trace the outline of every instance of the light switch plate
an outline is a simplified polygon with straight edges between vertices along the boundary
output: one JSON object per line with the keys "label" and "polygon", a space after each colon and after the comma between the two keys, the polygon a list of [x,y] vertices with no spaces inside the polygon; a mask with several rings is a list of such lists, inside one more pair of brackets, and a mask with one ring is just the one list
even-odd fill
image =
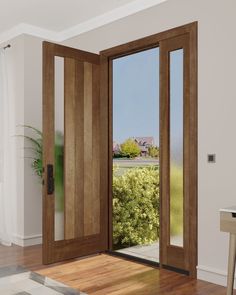
{"label": "light switch plate", "polygon": [[208,163],[215,163],[216,161],[216,155],[214,154],[209,154],[207,155]]}

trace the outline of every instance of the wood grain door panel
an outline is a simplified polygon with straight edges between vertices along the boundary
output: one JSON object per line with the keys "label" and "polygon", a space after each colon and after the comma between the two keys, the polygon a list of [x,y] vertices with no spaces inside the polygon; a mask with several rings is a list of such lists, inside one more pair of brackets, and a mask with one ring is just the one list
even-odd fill
{"label": "wood grain door panel", "polygon": [[[197,163],[196,142],[197,142],[196,131],[196,88],[195,77],[190,75],[196,67],[195,60],[195,53],[190,51],[191,45],[190,34],[185,34],[172,38],[170,38],[160,41],[160,102],[161,108],[160,117],[161,147],[160,168],[161,166],[161,260],[162,264],[188,271],[194,277],[196,269],[195,269],[191,260],[192,252],[192,247],[196,247],[196,212],[197,208],[196,201],[196,185],[197,181],[196,176]],[[171,197],[170,190],[170,126],[170,58],[170,53],[183,48],[183,247],[176,246],[171,244],[170,221],[171,209],[170,201]]]}
{"label": "wood grain door panel", "polygon": [[63,57],[64,65],[64,152],[63,158],[64,164],[64,221],[64,239],[55,240],[55,194],[49,195],[45,184],[43,191],[43,262],[47,264],[74,257],[82,256],[107,250],[108,241],[107,206],[107,195],[101,185],[102,175],[106,173],[104,164],[102,160],[101,138],[104,132],[101,128],[101,109],[102,103],[100,99],[100,56],[95,54],[82,51],[51,43],[43,42],[43,49],[43,149],[44,183],[47,184],[47,164],[55,165],[55,160],[55,88],[55,57]]}

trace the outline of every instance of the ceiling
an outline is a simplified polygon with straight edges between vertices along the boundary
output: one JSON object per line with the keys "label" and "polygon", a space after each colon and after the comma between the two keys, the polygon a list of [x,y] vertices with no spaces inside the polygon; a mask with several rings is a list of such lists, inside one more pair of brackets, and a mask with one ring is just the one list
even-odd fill
{"label": "ceiling", "polygon": [[46,29],[55,31],[59,31],[67,29],[72,26],[114,9],[120,6],[135,0],[1,0],[0,20],[1,18],[0,27],[0,32],[7,30],[21,23],[26,23]]}
{"label": "ceiling", "polygon": [[20,34],[30,34],[58,41],[62,41],[75,36],[86,31],[90,30],[129,15],[158,4],[167,0],[0,0],[0,43],[4,42]]}

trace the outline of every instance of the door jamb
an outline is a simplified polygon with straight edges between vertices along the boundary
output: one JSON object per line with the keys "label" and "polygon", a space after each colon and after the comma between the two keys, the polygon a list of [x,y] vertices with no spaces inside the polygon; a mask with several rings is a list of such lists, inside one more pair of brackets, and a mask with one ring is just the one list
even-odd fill
{"label": "door jamb", "polygon": [[[191,55],[190,62],[191,75],[190,91],[193,104],[194,115],[192,119],[193,129],[191,134],[193,143],[191,148],[192,162],[191,183],[192,187],[191,196],[191,203],[192,205],[189,213],[191,217],[190,232],[191,232],[190,247],[190,266],[189,275],[194,278],[196,278],[197,255],[197,226],[198,222],[197,213],[197,163],[198,156],[197,155],[197,33],[198,23],[196,22],[185,25],[143,38],[105,50],[100,52],[101,58],[101,97],[104,104],[105,100],[104,108],[106,109],[108,121],[108,132],[107,136],[108,142],[108,203],[108,218],[109,222],[108,237],[108,249],[112,251],[112,138],[113,140],[112,133],[112,60],[121,57],[142,51],[153,48],[158,47],[161,40],[172,38],[185,34],[189,34],[190,40],[190,49]],[[160,184],[160,203],[162,202],[161,183]],[[161,225],[161,213],[160,211],[160,227]],[[160,256],[160,264],[162,267],[161,256]]]}

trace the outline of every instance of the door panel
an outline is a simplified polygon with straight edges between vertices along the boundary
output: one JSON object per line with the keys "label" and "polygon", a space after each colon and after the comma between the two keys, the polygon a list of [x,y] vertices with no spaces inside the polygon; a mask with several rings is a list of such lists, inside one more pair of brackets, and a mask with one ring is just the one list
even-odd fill
{"label": "door panel", "polygon": [[[100,109],[102,104],[100,100],[100,56],[55,44],[44,42],[43,47],[43,132],[43,157],[44,173],[43,208],[43,260],[45,264],[107,250],[107,224],[105,216],[107,215],[107,194],[101,194],[101,176],[106,173],[104,163],[101,163],[101,138],[103,131],[100,127],[101,116]],[[54,193],[49,195],[47,184],[49,178],[47,166],[52,165],[53,169]],[[62,59],[61,65],[57,67],[58,59]]]}
{"label": "door panel", "polygon": [[54,233],[56,241],[64,239],[65,228],[64,223],[64,157],[63,159],[64,151],[64,136],[65,132],[64,123],[64,58],[60,57],[55,57],[54,61],[55,63],[55,73],[54,77],[55,81],[55,92],[54,90],[55,100],[54,104],[55,112],[55,132],[54,136],[55,140],[55,145],[57,145],[57,149],[55,149],[54,162],[54,172],[55,198],[55,220]]}
{"label": "door panel", "polygon": [[[191,210],[190,204],[194,204],[196,195],[194,190],[196,186],[190,187],[190,178],[195,176],[196,163],[192,164],[197,154],[190,154],[190,147],[195,144],[196,138],[192,137],[196,108],[190,107],[191,97],[190,88],[191,90],[190,73],[191,64],[190,59],[190,41],[188,33],[177,37],[164,40],[160,42],[160,60],[161,114],[161,209],[161,250],[162,264],[191,272],[191,250],[190,252],[191,239],[195,239],[195,233],[190,231],[190,225],[193,221],[190,214]],[[179,58],[178,69],[174,69],[176,57]],[[179,235],[175,237],[175,231]],[[192,229],[195,226],[191,225]]]}
{"label": "door panel", "polygon": [[184,227],[183,221],[184,211],[183,213],[184,205],[184,192],[183,183],[184,178],[183,155],[183,126],[184,121],[183,110],[184,112],[183,103],[183,64],[184,64],[183,60],[184,52],[182,48],[174,51],[170,52],[169,60],[170,66],[169,70],[170,78],[169,84],[170,90],[170,132],[169,136],[170,148],[170,245],[183,247],[183,241],[184,235],[183,231]]}

